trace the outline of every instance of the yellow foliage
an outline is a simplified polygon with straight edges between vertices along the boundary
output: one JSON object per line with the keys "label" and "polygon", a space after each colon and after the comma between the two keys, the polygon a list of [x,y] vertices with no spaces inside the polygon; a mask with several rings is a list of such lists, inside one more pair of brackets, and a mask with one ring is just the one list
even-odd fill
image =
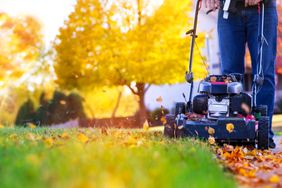
{"label": "yellow foliage", "polygon": [[[185,38],[184,35],[188,27],[192,27],[192,19],[188,16],[192,6],[192,1],[185,1],[165,0],[159,4],[154,1],[147,0],[135,1],[127,1],[123,0],[111,1],[103,4],[97,0],[79,0],[75,7],[75,11],[71,13],[68,20],[60,30],[55,47],[57,54],[55,68],[58,78],[58,84],[65,88],[88,88],[92,86],[115,85],[129,85],[133,82],[142,84],[146,83],[151,84],[171,84],[185,81],[184,76],[188,66],[187,57],[188,57],[190,37]],[[195,79],[206,76],[206,65],[203,64],[199,52],[196,48],[194,65]],[[200,33],[197,42],[200,49],[204,43],[204,37]],[[95,6],[95,12],[90,8]]]}

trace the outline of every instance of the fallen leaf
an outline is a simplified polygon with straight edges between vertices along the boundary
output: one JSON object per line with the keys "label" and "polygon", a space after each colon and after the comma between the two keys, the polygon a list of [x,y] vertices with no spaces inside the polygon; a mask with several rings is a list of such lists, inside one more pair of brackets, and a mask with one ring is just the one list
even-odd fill
{"label": "fallen leaf", "polygon": [[15,134],[11,134],[9,137],[10,139],[15,140],[18,138],[17,134],[13,133]]}
{"label": "fallen leaf", "polygon": [[31,141],[32,141],[36,140],[35,136],[31,133],[28,133],[27,135],[27,139]]}
{"label": "fallen leaf", "polygon": [[32,129],[36,128],[36,125],[32,123],[27,123],[27,127]]}
{"label": "fallen leaf", "polygon": [[51,137],[46,138],[44,139],[44,143],[45,143],[47,147],[49,147],[53,146],[54,142],[53,138]]}
{"label": "fallen leaf", "polygon": [[210,135],[214,135],[215,133],[215,129],[211,127],[208,128],[208,132]]}
{"label": "fallen leaf", "polygon": [[69,137],[69,135],[65,132],[64,132],[59,136],[63,139],[68,139]]}
{"label": "fallen leaf", "polygon": [[269,179],[270,182],[273,183],[279,183],[280,181],[280,179],[278,175],[272,175]]}
{"label": "fallen leaf", "polygon": [[166,116],[162,116],[160,120],[163,124],[164,126],[167,122],[167,121],[165,117]]}
{"label": "fallen leaf", "polygon": [[83,133],[79,133],[77,137],[77,138],[80,142],[84,143],[88,142],[89,138],[84,134]]}
{"label": "fallen leaf", "polygon": [[209,136],[208,140],[209,144],[214,145],[215,143],[215,138],[211,136]]}
{"label": "fallen leaf", "polygon": [[148,131],[149,129],[149,124],[147,120],[146,120],[143,125],[143,129],[144,131]]}
{"label": "fallen leaf", "polygon": [[230,133],[232,133],[234,130],[234,124],[230,123],[226,124],[226,130]]}

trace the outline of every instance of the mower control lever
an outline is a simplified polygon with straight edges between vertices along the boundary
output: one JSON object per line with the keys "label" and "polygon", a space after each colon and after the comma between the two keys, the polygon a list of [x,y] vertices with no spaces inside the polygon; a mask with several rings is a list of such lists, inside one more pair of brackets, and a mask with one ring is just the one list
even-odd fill
{"label": "mower control lever", "polygon": [[190,29],[192,30],[188,30],[186,33],[186,35],[194,36],[195,35],[195,39],[196,37],[197,39],[198,35],[196,35],[194,33],[194,29]]}

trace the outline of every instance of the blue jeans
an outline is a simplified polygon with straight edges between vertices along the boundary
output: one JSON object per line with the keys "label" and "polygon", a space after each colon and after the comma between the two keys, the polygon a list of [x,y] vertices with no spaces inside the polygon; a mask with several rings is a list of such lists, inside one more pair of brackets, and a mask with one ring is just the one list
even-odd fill
{"label": "blue jeans", "polygon": [[[229,14],[229,19],[224,19],[222,10],[219,11],[218,20],[218,26],[219,44],[221,56],[221,69],[223,74],[234,73],[244,73],[244,59],[246,46],[247,44],[250,51],[252,63],[252,70],[253,76],[256,72],[258,49],[258,35],[259,15],[257,9],[246,9],[246,8],[235,14]],[[270,133],[269,131],[270,138],[273,138],[274,134],[272,130],[272,117],[274,109],[275,87],[275,67],[277,43],[277,31],[278,19],[275,1],[265,7],[265,19],[264,34],[267,41],[268,45],[264,45],[263,54],[263,68],[265,79],[262,87],[257,96],[257,105],[268,105],[268,114],[270,117]]]}

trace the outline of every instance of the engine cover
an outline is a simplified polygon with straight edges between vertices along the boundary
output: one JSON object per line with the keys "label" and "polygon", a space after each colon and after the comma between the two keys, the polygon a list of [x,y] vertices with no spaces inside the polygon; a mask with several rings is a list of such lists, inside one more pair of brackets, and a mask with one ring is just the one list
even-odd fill
{"label": "engine cover", "polygon": [[211,119],[217,119],[223,117],[228,117],[229,115],[229,111],[230,99],[228,98],[223,98],[219,100],[219,99],[213,96],[208,99],[208,118]]}

